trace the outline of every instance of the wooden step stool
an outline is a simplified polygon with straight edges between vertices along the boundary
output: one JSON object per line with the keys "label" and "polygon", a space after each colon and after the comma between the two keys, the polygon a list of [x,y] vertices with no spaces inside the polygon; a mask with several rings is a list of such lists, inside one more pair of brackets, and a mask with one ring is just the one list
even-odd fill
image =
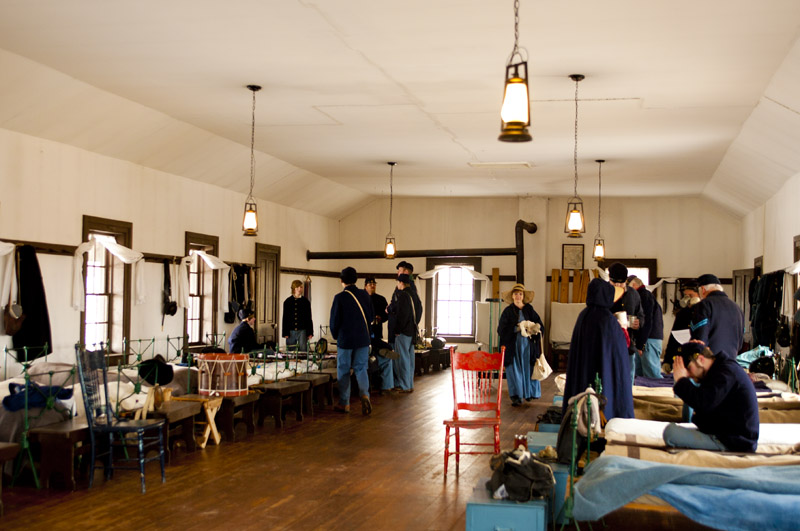
{"label": "wooden step stool", "polygon": [[196,435],[196,443],[203,450],[206,446],[210,436],[215,445],[220,445],[221,437],[216,425],[215,418],[222,405],[222,397],[211,397],[206,395],[192,394],[172,397],[172,400],[179,401],[187,401],[200,403],[202,409],[201,416],[201,420],[195,419],[194,425],[202,428],[202,432]]}

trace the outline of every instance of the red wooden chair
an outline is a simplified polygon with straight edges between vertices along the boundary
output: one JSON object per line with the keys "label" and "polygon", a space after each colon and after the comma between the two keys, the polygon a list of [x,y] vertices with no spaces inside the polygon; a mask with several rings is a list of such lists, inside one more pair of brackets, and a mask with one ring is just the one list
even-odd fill
{"label": "red wooden chair", "polygon": [[[457,474],[460,454],[500,454],[499,428],[501,420],[500,415],[503,375],[503,362],[506,348],[502,347],[499,353],[476,351],[465,353],[456,353],[453,347],[450,352],[453,389],[453,417],[443,421],[446,428],[444,459],[444,474],[447,474],[449,456],[455,455]],[[491,427],[494,431],[494,442],[461,442],[460,429],[479,429]],[[461,446],[493,446],[493,451],[462,451]],[[455,451],[450,452],[450,437],[455,435]],[[479,415],[478,412],[488,412],[492,415]],[[455,431],[451,435],[451,427]]]}

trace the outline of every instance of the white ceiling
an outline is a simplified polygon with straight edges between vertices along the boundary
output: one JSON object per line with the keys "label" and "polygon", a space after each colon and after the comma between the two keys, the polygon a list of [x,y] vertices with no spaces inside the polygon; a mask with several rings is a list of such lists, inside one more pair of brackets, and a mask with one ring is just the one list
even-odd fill
{"label": "white ceiling", "polygon": [[[388,160],[396,161],[394,194],[405,196],[479,196],[572,195],[575,85],[567,76],[579,72],[587,77],[579,85],[579,196],[597,195],[597,158],[603,158],[603,194],[644,196],[705,194],[742,216],[761,204],[800,169],[800,43],[800,3],[796,0],[572,0],[521,0],[519,44],[529,52],[533,143],[510,144],[497,141],[505,62],[513,46],[513,2],[492,0],[68,0],[0,0],[0,127],[50,139],[245,193],[248,189],[251,97],[246,84],[261,84],[256,111],[257,197],[336,218],[379,195],[388,195]],[[472,167],[469,162],[524,162],[532,167],[523,169]]]}

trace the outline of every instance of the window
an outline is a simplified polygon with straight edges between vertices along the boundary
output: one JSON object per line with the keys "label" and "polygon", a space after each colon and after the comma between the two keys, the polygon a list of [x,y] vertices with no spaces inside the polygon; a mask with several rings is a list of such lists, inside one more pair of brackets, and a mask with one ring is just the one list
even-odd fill
{"label": "window", "polygon": [[[185,311],[185,333],[191,346],[205,343],[206,336],[212,336],[216,334],[217,306],[214,302],[217,298],[217,277],[212,269],[208,267],[204,260],[199,258],[192,260],[189,272],[189,299],[188,306]],[[218,256],[218,237],[186,232],[186,250],[187,256],[194,256],[199,250],[211,255]]]}
{"label": "window", "polygon": [[[800,308],[800,301],[794,299],[794,295],[800,286],[800,273],[794,275],[793,284],[793,291],[792,296],[794,307],[795,314]],[[795,263],[800,261],[800,235],[796,235],[793,240],[793,259]]]}
{"label": "window", "polygon": [[427,259],[428,270],[438,266],[447,266],[428,282],[426,289],[426,307],[431,309],[426,318],[426,328],[431,332],[427,335],[443,337],[451,342],[473,342],[475,333],[475,302],[479,295],[479,284],[467,270],[480,271],[481,258],[456,258],[454,259]]}
{"label": "window", "polygon": [[599,268],[606,269],[612,264],[616,262],[620,262],[626,266],[628,270],[628,275],[634,275],[640,278],[645,286],[657,283],[659,279],[657,275],[657,259],[645,259],[639,258],[635,259],[617,258],[607,258],[597,264]]}
{"label": "window", "polygon": [[[103,342],[111,353],[122,353],[123,341],[130,334],[130,315],[131,267],[122,263],[101,245],[97,245],[86,254],[84,260],[85,311],[81,314],[80,342],[90,347]],[[130,249],[132,241],[132,224],[125,222],[87,216],[83,216],[83,241],[113,241]]]}

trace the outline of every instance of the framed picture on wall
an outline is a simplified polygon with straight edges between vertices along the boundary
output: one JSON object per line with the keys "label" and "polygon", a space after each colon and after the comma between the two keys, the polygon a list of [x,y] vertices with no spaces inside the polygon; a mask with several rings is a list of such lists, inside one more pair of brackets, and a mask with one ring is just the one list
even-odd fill
{"label": "framed picture on wall", "polygon": [[562,269],[583,269],[584,259],[584,244],[562,244]]}

